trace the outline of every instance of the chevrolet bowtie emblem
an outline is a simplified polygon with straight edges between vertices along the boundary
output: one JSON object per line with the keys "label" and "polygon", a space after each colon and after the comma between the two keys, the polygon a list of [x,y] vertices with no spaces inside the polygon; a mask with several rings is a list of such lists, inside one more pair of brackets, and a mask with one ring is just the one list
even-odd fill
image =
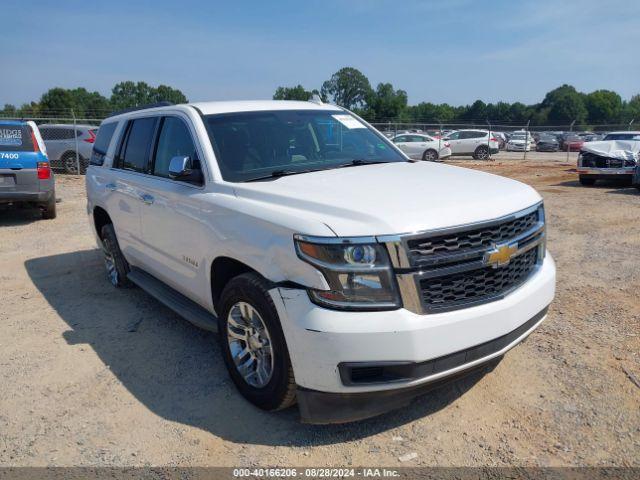
{"label": "chevrolet bowtie emblem", "polygon": [[506,244],[496,245],[493,250],[488,251],[485,255],[485,263],[495,268],[506,265],[509,263],[513,255],[517,252],[518,248],[517,242],[516,244]]}

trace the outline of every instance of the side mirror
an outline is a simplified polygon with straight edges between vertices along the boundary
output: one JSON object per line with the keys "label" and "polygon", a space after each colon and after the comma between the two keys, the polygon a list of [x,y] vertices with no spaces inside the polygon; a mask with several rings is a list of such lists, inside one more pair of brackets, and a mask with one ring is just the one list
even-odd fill
{"label": "side mirror", "polygon": [[190,156],[177,156],[170,159],[169,170],[169,176],[171,179],[184,181],[198,185],[202,185],[204,180],[202,172],[200,168],[194,168],[194,163]]}
{"label": "side mirror", "polygon": [[191,173],[192,169],[191,161],[190,157],[186,156],[177,156],[172,158],[171,158],[169,166],[169,178],[175,179],[187,176]]}

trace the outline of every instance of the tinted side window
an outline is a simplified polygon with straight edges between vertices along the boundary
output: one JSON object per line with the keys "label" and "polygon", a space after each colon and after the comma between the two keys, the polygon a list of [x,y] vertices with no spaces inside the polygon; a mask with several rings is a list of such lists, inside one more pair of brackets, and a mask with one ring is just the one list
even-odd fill
{"label": "tinted side window", "polygon": [[401,143],[408,142],[409,140],[407,136],[398,136],[400,137],[396,137],[394,140],[395,143]]}
{"label": "tinted side window", "polygon": [[[162,177],[169,177],[169,164],[172,158],[178,156],[189,156],[195,164],[197,160],[196,150],[188,128],[184,121],[176,117],[166,117],[163,121],[158,140],[154,163],[153,174]],[[196,163],[193,167],[197,167]]]}
{"label": "tinted side window", "polygon": [[452,140],[458,140],[460,137],[460,132],[456,132],[449,135],[448,136],[449,139]]}
{"label": "tinted side window", "polygon": [[122,160],[122,169],[132,170],[140,172],[146,172],[150,149],[155,129],[157,118],[144,118],[134,120],[131,122],[126,142],[123,149]]}
{"label": "tinted side window", "polygon": [[46,141],[54,139],[54,130],[49,128],[39,128],[43,140]]}
{"label": "tinted side window", "polygon": [[91,157],[90,164],[95,165],[102,165],[110,143],[116,128],[118,122],[111,122],[113,123],[103,124],[98,130],[94,144]]}

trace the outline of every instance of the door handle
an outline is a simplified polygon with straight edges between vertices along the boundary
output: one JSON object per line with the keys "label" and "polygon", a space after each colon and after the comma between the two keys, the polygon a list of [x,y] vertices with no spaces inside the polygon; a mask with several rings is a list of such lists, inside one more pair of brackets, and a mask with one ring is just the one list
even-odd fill
{"label": "door handle", "polygon": [[105,188],[110,191],[114,191],[118,188],[117,187],[114,183],[110,183],[105,185]]}
{"label": "door handle", "polygon": [[140,197],[141,201],[148,205],[153,204],[154,200],[154,198],[152,195],[148,194],[141,194]]}

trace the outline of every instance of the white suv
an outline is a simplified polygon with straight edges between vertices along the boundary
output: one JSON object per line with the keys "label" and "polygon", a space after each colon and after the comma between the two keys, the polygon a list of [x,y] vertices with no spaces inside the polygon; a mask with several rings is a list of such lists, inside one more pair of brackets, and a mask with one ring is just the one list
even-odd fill
{"label": "white suv", "polygon": [[469,129],[465,129],[452,132],[442,139],[450,144],[452,155],[470,155],[475,159],[487,159],[490,155],[499,153],[499,143],[492,133],[486,130]]}
{"label": "white suv", "polygon": [[101,124],[86,178],[90,221],[102,249],[110,282],[118,288],[136,284],[196,325],[218,332],[223,356],[234,384],[251,403],[272,411],[298,402],[303,421],[316,423],[343,422],[369,417],[408,403],[437,380],[469,371],[501,356],[531,333],[544,319],[555,290],[555,264],[545,248],[545,222],[541,196],[531,188],[514,180],[463,168],[409,159],[390,141],[357,116],[336,106],[309,102],[259,101],[199,103],[143,109],[110,117]]}

